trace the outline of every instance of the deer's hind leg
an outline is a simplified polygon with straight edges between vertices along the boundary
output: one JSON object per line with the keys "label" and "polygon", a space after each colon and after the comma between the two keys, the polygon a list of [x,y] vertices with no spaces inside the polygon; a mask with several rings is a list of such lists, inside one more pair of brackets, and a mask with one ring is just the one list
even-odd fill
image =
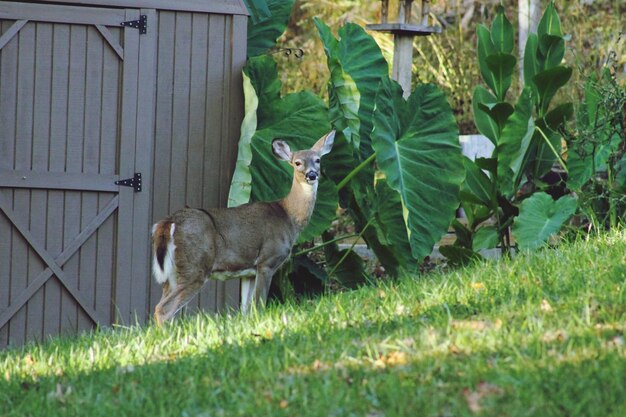
{"label": "deer's hind leg", "polygon": [[173,288],[169,287],[166,289],[164,284],[163,295],[156,307],[154,317],[158,325],[162,325],[163,323],[172,319],[178,311],[188,303],[198,292],[204,284],[204,275],[202,271],[194,271],[193,273],[179,274],[179,279],[177,285]]}

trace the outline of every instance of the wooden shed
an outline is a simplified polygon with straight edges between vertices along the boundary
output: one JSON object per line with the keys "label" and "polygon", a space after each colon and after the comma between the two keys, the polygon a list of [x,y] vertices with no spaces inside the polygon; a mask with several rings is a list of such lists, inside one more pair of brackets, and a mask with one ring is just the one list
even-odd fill
{"label": "wooden shed", "polygon": [[[0,348],[61,333],[72,333],[94,327],[147,321],[161,292],[150,276],[149,236],[152,223],[170,212],[188,205],[195,207],[225,206],[234,165],[243,107],[241,71],[246,57],[247,12],[242,0],[63,0],[59,2],[43,0],[28,3],[0,1]],[[210,283],[192,304],[212,311],[239,304],[239,282]]]}

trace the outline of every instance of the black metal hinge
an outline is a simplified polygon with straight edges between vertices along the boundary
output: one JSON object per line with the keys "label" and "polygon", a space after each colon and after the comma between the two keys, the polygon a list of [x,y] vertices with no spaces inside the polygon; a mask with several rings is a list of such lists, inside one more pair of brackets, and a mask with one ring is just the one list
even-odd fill
{"label": "black metal hinge", "polygon": [[142,174],[140,173],[135,173],[133,178],[131,178],[115,181],[116,186],[117,185],[131,187],[133,188],[135,192],[141,192],[142,190]]}
{"label": "black metal hinge", "polygon": [[140,18],[141,19],[122,22],[121,21],[121,26],[134,28],[139,30],[141,35],[142,34],[146,34],[147,32],[147,15],[141,15]]}

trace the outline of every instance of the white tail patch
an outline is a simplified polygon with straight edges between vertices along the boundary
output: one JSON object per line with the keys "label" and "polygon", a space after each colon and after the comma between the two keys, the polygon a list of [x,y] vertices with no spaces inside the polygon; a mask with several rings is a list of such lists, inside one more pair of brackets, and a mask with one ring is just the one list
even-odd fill
{"label": "white tail patch", "polygon": [[[156,256],[153,256],[152,269],[153,275],[156,281],[160,284],[162,284],[169,280],[170,289],[174,289],[176,287],[176,283],[175,252],[176,247],[174,240],[175,224],[172,222],[170,229],[170,238],[167,245],[167,249],[163,261],[163,269],[161,269]],[[153,235],[158,224],[154,224],[152,231]]]}

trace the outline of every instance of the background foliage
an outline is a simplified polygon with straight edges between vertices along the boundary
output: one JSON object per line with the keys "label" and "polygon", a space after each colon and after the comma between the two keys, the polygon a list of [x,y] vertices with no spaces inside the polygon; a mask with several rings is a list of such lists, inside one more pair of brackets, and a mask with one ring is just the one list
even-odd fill
{"label": "background foliage", "polygon": [[[414,82],[434,82],[443,89],[450,102],[462,133],[476,133],[472,120],[471,101],[473,86],[480,84],[480,75],[475,56],[477,24],[490,24],[499,1],[493,0],[471,1],[438,0],[431,2],[431,17],[439,22],[445,29],[442,34],[417,39],[414,44]],[[583,98],[583,85],[590,72],[600,69],[612,56],[621,70],[618,74],[618,82],[624,83],[626,76],[622,71],[626,69],[626,36],[619,34],[625,31],[623,17],[626,13],[626,2],[619,0],[595,0],[577,1],[570,0],[556,2],[568,46],[565,56],[565,65],[575,68],[572,82],[558,93],[557,101],[577,101]],[[369,0],[297,0],[286,32],[279,40],[279,47],[300,48],[305,52],[301,59],[281,57],[277,58],[284,91],[289,92],[309,89],[322,96],[327,94],[325,79],[318,74],[324,74],[325,62],[323,49],[316,32],[313,17],[319,17],[335,31],[346,21],[362,25],[380,22],[380,2]],[[387,61],[391,62],[393,47],[391,36],[379,33],[371,33],[379,44]],[[508,18],[517,31],[517,0],[503,0]],[[514,96],[519,94],[518,79],[514,75],[511,89]],[[541,1],[541,11],[547,6],[548,1]]]}

